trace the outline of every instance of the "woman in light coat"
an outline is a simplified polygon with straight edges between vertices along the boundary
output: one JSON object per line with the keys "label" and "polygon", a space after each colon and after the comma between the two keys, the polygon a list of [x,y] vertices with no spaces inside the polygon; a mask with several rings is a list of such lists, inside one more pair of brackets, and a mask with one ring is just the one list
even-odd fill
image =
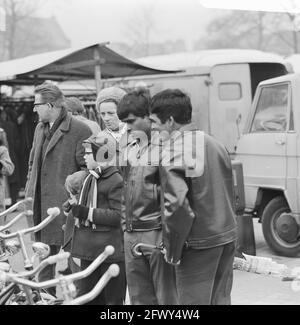
{"label": "woman in light coat", "polygon": [[[3,211],[5,208],[5,184],[7,183],[5,179],[6,176],[11,176],[14,171],[14,165],[10,158],[9,153],[7,146],[7,143],[5,131],[1,128],[0,129],[0,211]],[[2,221],[3,220],[0,220],[0,225]]]}

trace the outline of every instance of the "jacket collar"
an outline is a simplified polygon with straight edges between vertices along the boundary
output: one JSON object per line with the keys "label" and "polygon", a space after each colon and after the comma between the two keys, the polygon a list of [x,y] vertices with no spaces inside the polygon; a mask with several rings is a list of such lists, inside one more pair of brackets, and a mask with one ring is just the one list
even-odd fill
{"label": "jacket collar", "polygon": [[171,135],[170,141],[172,142],[181,137],[184,132],[193,131],[199,131],[199,130],[194,123],[190,123],[183,126],[179,129],[173,132]]}
{"label": "jacket collar", "polygon": [[198,130],[200,129],[196,127],[195,123],[189,123],[191,124],[187,124],[180,128],[179,130],[180,132],[189,131],[193,131]]}
{"label": "jacket collar", "polygon": [[72,117],[71,113],[68,112],[66,118],[63,120],[58,129],[62,131],[63,132],[68,132],[70,128],[70,124],[73,117]]}
{"label": "jacket collar", "polygon": [[70,124],[72,119],[72,115],[68,112],[66,118],[62,121],[60,125],[53,135],[48,145],[44,158],[45,159],[47,155],[55,146],[63,135],[64,132],[68,132],[70,129]]}
{"label": "jacket collar", "polygon": [[111,176],[116,173],[119,173],[119,171],[117,167],[113,166],[110,166],[108,167],[103,170],[102,171],[101,178],[107,178]]}

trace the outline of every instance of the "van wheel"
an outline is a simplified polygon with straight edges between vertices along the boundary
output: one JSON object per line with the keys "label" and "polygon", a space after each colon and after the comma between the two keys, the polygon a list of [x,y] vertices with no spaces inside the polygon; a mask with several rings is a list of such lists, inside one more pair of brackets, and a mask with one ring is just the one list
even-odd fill
{"label": "van wheel", "polygon": [[295,257],[300,251],[300,241],[299,230],[300,228],[294,217],[291,215],[289,207],[284,197],[278,196],[271,200],[267,205],[264,210],[262,217],[262,228],[265,239],[270,248],[276,252],[277,254],[289,257]]}

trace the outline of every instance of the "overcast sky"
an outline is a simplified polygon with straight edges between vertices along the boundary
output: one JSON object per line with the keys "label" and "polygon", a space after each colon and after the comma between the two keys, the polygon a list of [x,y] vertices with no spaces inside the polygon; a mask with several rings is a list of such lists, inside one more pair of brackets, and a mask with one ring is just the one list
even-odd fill
{"label": "overcast sky", "polygon": [[133,20],[142,10],[142,8],[149,8],[150,4],[153,3],[152,9],[149,11],[149,15],[153,17],[155,27],[150,36],[150,41],[158,41],[182,39],[186,41],[188,48],[190,48],[192,43],[204,34],[207,23],[214,17],[226,11],[218,9],[208,9],[203,6],[215,8],[221,7],[225,8],[250,9],[279,10],[289,2],[293,3],[293,7],[300,7],[300,0],[200,0],[40,0],[46,3],[43,7],[42,14],[48,16],[55,15],[66,34],[70,39],[73,46],[79,46],[101,41],[108,41],[115,42],[119,41],[128,42],[128,22]]}
{"label": "overcast sky", "polygon": [[244,10],[263,11],[267,11],[280,12],[284,11],[295,12],[300,13],[300,0],[241,0],[225,0],[227,1],[221,0],[198,0],[202,5],[209,8],[216,8],[231,9]]}
{"label": "overcast sky", "polygon": [[126,41],[126,34],[128,23],[131,20],[144,8],[149,7],[149,3],[154,3],[153,8],[149,14],[154,18],[155,28],[151,36],[151,41],[162,41],[168,39],[185,39],[188,43],[198,39],[201,34],[205,33],[205,27],[207,23],[218,10],[204,8],[198,0],[54,0],[48,1],[42,11],[43,15],[55,15],[66,34],[71,39],[73,47],[91,42],[106,41]]}

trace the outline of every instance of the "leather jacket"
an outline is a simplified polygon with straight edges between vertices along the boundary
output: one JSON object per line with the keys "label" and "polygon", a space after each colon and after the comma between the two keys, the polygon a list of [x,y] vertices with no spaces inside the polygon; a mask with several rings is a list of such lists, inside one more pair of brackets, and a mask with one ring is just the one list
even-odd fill
{"label": "leather jacket", "polygon": [[139,164],[148,153],[149,146],[140,149],[137,143],[133,143],[129,145],[129,150],[133,151],[129,155],[134,155],[135,163],[133,164],[129,162],[123,173],[124,183],[125,212],[124,210],[122,224],[123,229],[129,232],[136,231],[147,231],[157,229],[161,229],[161,218],[159,170],[158,166]]}
{"label": "leather jacket", "polygon": [[233,182],[232,170],[230,157],[225,147],[212,137],[203,133],[191,124],[180,129],[175,136],[172,136],[170,141],[164,143],[163,159],[168,153],[170,158],[168,163],[160,167],[164,195],[163,240],[167,253],[167,259],[176,263],[180,261],[184,248],[204,249],[226,244],[236,240],[236,225],[234,209]]}

